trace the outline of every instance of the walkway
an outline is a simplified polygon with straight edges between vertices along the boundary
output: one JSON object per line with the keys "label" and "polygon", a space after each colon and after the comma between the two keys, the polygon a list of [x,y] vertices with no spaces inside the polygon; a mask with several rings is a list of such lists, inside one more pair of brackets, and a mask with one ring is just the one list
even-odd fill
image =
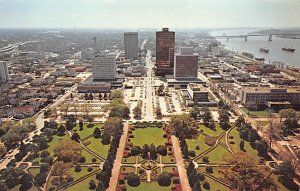
{"label": "walkway", "polygon": [[115,159],[112,171],[112,175],[110,179],[109,186],[110,187],[106,190],[109,191],[115,191],[117,187],[118,183],[118,179],[120,170],[122,163],[123,154],[126,144],[127,137],[129,125],[127,121],[124,125],[124,131],[122,136],[121,137],[119,147],[117,151],[116,159]]}
{"label": "walkway", "polygon": [[182,187],[182,191],[190,191],[192,190],[189,184],[187,175],[183,158],[182,159],[181,151],[178,140],[173,134],[171,138],[172,139],[173,147],[176,161],[179,175],[180,179],[181,187]]}

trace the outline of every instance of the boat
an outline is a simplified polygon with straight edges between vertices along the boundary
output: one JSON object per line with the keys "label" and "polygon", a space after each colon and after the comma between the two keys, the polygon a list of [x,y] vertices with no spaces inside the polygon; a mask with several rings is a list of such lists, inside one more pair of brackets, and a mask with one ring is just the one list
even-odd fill
{"label": "boat", "polygon": [[260,52],[269,53],[269,50],[265,48],[260,48],[259,50]]}
{"label": "boat", "polygon": [[255,57],[255,60],[260,61],[264,61],[266,59],[262,57]]}
{"label": "boat", "polygon": [[294,52],[295,50],[295,48],[283,47],[282,50],[285,51]]}

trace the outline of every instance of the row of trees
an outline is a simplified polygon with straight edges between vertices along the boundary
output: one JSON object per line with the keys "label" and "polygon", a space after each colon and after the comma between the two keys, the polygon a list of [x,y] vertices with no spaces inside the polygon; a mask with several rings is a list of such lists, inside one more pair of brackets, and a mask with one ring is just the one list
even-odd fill
{"label": "row of trees", "polygon": [[109,106],[110,110],[110,117],[115,117],[124,118],[126,119],[130,117],[130,110],[128,106],[125,103],[123,99],[123,94],[121,90],[116,90],[112,91],[112,92],[110,96],[111,101],[112,100]]}
{"label": "row of trees", "polygon": [[156,160],[157,156],[157,154],[159,154],[163,156],[166,156],[167,154],[167,148],[165,146],[161,145],[155,147],[155,145],[151,144],[152,145],[145,144],[142,148],[138,146],[132,146],[131,149],[131,155],[134,156],[141,155],[143,159],[148,159],[148,153],[151,155],[149,156],[151,160]]}
{"label": "row of trees", "polygon": [[262,157],[268,157],[268,154],[269,146],[267,142],[261,139],[256,130],[252,128],[251,124],[246,122],[242,115],[236,120],[235,124],[239,132],[241,138],[246,141],[250,142],[251,147],[257,150],[258,151],[258,155]]}
{"label": "row of trees", "polygon": [[109,151],[105,162],[104,161],[103,170],[95,177],[99,180],[96,191],[105,191],[109,186],[109,182],[111,175],[114,161],[116,157],[117,150],[119,146],[120,139],[123,133],[123,124],[122,119],[118,119],[116,118],[110,119],[110,118],[105,122],[104,127],[104,132],[108,132],[112,135],[113,139],[112,139]]}

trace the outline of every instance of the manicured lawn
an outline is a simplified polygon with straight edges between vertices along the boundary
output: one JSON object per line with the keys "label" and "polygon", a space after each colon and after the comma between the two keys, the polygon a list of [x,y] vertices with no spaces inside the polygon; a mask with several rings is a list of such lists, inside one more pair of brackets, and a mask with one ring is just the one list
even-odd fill
{"label": "manicured lawn", "polygon": [[271,122],[265,121],[257,121],[258,124],[262,126],[265,126],[269,124]]}
{"label": "manicured lawn", "polygon": [[219,126],[221,125],[217,124],[216,123],[216,128],[217,129],[213,130],[209,128],[204,126],[205,125],[200,125],[199,129],[203,130],[203,132],[213,137],[217,137],[223,132],[225,131]]}
{"label": "manicured lawn", "polygon": [[[18,185],[13,188],[9,189],[9,191],[19,191],[19,189],[21,186],[22,185]],[[29,190],[32,191],[39,191],[39,189],[33,185],[32,186]]]}
{"label": "manicured lawn", "polygon": [[[134,164],[136,160],[136,157],[134,156],[130,156],[132,157],[124,158],[123,159],[122,163],[125,163]],[[126,163],[125,161],[126,158]]]}
{"label": "manicured lawn", "polygon": [[76,130],[78,134],[79,134],[81,139],[82,139],[92,134],[93,134],[95,128],[98,127],[98,128],[102,127],[102,124],[95,124],[93,127],[89,128],[88,129],[87,124],[85,124],[83,125],[83,129],[81,132],[79,129],[79,124],[77,124],[73,130],[73,131]]}
{"label": "manicured lawn", "polygon": [[[230,152],[223,147],[224,146],[219,145],[218,146],[206,155],[207,156],[209,157],[209,163],[224,163],[223,159],[225,158],[223,157],[230,155]],[[196,162],[202,162],[202,158],[201,158]]]}
{"label": "manicured lawn", "polygon": [[40,168],[31,167],[26,170],[34,177],[40,172]]}
{"label": "manicured lawn", "polygon": [[134,138],[131,138],[131,142],[134,143],[132,144],[138,146],[143,147],[144,144],[148,144],[149,145],[153,143],[156,146],[160,145],[164,145],[167,140],[168,139],[163,138],[164,130],[163,132],[162,128],[136,128],[133,132]]}
{"label": "manicured lawn", "polygon": [[122,166],[121,168],[121,172],[125,173],[129,173],[133,172],[134,173],[135,172],[135,168],[133,167],[126,166]]}
{"label": "manicured lawn", "polygon": [[[239,145],[241,140],[239,133],[236,128],[235,128],[230,131],[229,136],[233,136],[234,137],[233,139],[235,143],[236,144],[229,144],[229,145],[233,151],[234,152],[243,152],[245,151],[241,151]],[[244,148],[246,153],[253,158],[258,162],[259,162],[260,157],[258,155],[257,151],[255,150],[251,147],[249,142],[245,141],[244,142]],[[229,140],[231,140],[230,138]]]}
{"label": "manicured lawn", "polygon": [[[269,113],[265,111],[249,111],[249,114],[253,116],[260,117],[270,117],[270,113]],[[245,108],[240,108],[247,114],[248,114],[248,110]]]}
{"label": "manicured lawn", "polygon": [[96,180],[95,176],[91,176],[93,177],[90,177],[81,182],[78,183],[73,186],[70,187],[65,190],[66,191],[85,191],[90,190],[89,187],[89,183],[92,179],[93,180],[96,182],[96,185],[98,181]]}
{"label": "manicured lawn", "polygon": [[169,191],[171,190],[171,186],[167,187],[163,187],[159,186],[157,182],[148,183],[142,182],[141,183],[138,187],[132,187],[128,185],[126,186],[127,190],[128,191]]}
{"label": "manicured lawn", "polygon": [[95,158],[96,158],[96,162],[99,163],[100,161],[95,157],[89,153],[85,150],[83,148],[82,153],[82,157],[83,155],[86,159],[86,163],[92,163],[92,159]]}
{"label": "manicured lawn", "polygon": [[202,187],[202,190],[207,191],[214,191],[218,190],[223,191],[230,191],[231,189],[225,186],[224,186],[221,184],[207,177],[206,178],[205,180],[209,183],[210,187],[210,188],[209,190],[205,189]]}
{"label": "manicured lawn", "polygon": [[108,153],[108,151],[110,147],[110,145],[104,145],[101,143],[101,139],[96,139],[92,137],[93,138],[88,139],[88,141],[92,142],[86,147],[98,154],[104,158],[106,158]]}
{"label": "manicured lawn", "polygon": [[[176,161],[175,162],[175,157],[169,157],[167,154],[166,156],[162,156],[162,163],[175,163]],[[170,160],[174,159],[173,160],[173,161]]]}
{"label": "manicured lawn", "polygon": [[[196,155],[196,156],[203,152],[209,148],[211,147],[207,145],[204,140],[205,137],[204,136],[200,134],[197,139],[186,139],[186,142],[188,146],[188,150],[191,151],[191,150],[195,151]],[[198,150],[197,151],[196,146],[199,146],[200,150]]]}
{"label": "manicured lawn", "polygon": [[92,167],[93,169],[93,171],[89,172],[88,171],[88,167],[84,166],[84,168],[82,165],[81,170],[80,172],[75,172],[75,167],[72,167],[69,171],[70,175],[75,179],[73,180],[76,180],[82,177],[83,176],[84,176],[91,173],[95,170],[96,170],[96,167]]}

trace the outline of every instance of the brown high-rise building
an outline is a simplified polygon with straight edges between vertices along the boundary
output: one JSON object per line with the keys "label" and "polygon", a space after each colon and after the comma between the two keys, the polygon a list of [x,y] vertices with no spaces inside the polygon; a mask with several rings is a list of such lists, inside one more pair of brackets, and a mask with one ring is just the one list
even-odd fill
{"label": "brown high-rise building", "polygon": [[173,31],[169,31],[169,29],[168,28],[164,28],[160,31],[156,32],[156,65],[155,74],[159,76],[170,75],[172,75],[174,70],[174,60],[175,40],[175,32]]}

